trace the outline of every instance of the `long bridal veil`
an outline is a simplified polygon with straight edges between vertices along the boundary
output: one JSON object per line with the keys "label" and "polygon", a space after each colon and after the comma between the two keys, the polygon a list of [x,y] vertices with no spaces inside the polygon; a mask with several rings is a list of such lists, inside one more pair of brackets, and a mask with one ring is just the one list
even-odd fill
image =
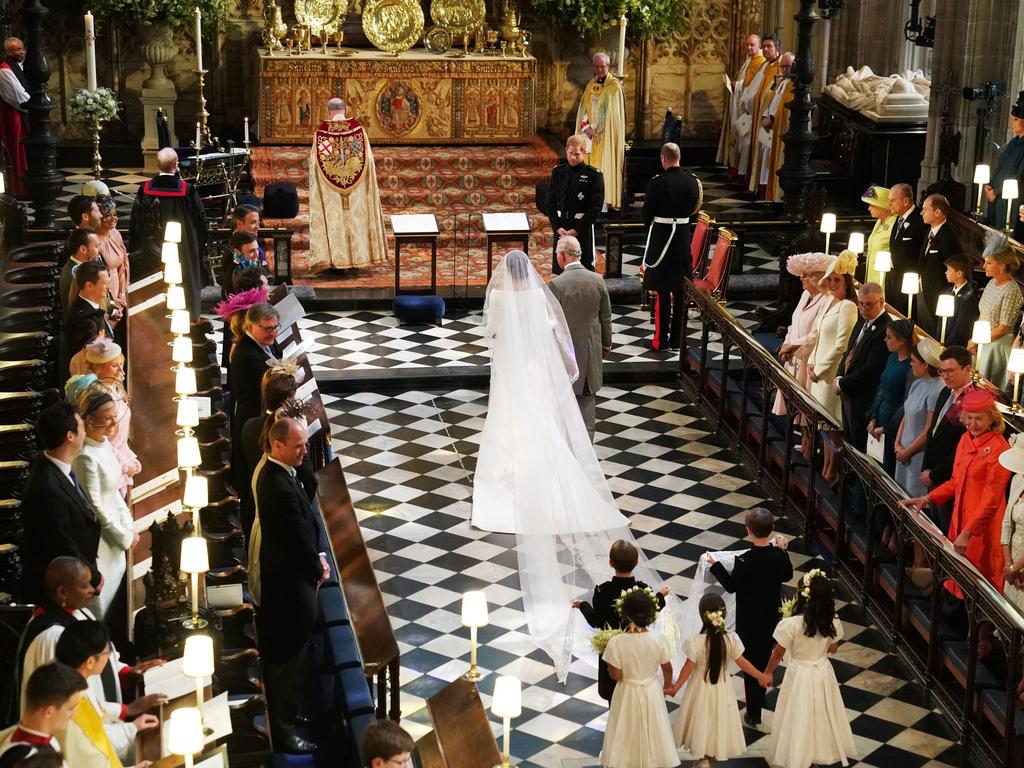
{"label": "long bridal veil", "polygon": [[[532,640],[553,659],[558,678],[564,682],[573,656],[590,654],[582,615],[570,607],[572,599],[589,599],[595,585],[610,578],[609,548],[616,539],[633,540],[625,518],[618,510],[587,432],[572,389],[577,372],[568,326],[559,304],[522,251],[511,251],[500,261],[488,286],[484,309],[492,353],[489,403],[474,480],[473,524],[485,530],[514,532],[525,614]],[[636,576],[656,588],[663,582],[642,554]],[[669,610],[659,623],[675,627]]]}

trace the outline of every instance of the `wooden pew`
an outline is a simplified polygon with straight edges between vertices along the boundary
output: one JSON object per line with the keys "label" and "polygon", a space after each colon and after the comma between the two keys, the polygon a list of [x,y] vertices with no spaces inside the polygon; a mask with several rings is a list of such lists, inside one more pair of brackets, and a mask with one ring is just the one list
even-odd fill
{"label": "wooden pew", "polygon": [[[361,653],[368,682],[376,675],[377,713],[378,718],[389,717],[397,722],[400,718],[399,679],[400,654],[388,614],[365,544],[339,460],[335,459],[318,473],[319,487],[319,502],[334,555],[340,569],[338,576],[347,604]],[[387,689],[390,681],[390,709],[387,708]]]}
{"label": "wooden pew", "polygon": [[435,695],[427,699],[427,706],[439,752],[445,768],[476,768],[500,765],[501,758],[492,729],[475,684],[460,678],[452,682]]}

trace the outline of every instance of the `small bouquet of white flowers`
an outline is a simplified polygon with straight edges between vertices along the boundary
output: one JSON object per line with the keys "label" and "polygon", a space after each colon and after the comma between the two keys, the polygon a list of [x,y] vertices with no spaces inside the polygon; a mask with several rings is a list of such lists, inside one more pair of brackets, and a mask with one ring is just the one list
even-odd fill
{"label": "small bouquet of white flowers", "polygon": [[90,122],[97,120],[103,122],[111,120],[117,117],[120,107],[111,89],[101,87],[94,91],[83,89],[78,90],[70,99],[70,114],[75,121]]}

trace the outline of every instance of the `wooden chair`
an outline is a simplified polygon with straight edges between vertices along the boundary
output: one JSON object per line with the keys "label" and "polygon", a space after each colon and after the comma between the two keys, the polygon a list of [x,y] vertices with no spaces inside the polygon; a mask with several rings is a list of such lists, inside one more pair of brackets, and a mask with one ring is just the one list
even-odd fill
{"label": "wooden chair", "polygon": [[692,274],[695,279],[704,276],[703,272],[711,239],[712,231],[715,226],[715,220],[702,210],[698,215],[698,219],[692,232],[690,245]]}
{"label": "wooden chair", "polygon": [[728,282],[731,262],[736,248],[737,235],[729,229],[723,227],[718,229],[718,235],[706,276],[693,281],[695,286],[706,289],[720,302],[724,303]]}

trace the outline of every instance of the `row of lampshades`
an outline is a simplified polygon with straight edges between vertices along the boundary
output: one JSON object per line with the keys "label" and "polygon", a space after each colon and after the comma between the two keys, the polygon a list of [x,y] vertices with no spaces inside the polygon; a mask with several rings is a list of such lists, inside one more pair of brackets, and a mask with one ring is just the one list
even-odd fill
{"label": "row of lampshades", "polygon": [[[1012,405],[1015,412],[1021,411],[1019,396],[1020,379],[1024,371],[1024,349],[1012,349],[1006,368],[1014,377],[1014,394]],[[955,300],[953,294],[942,294],[937,297],[935,315],[941,319],[940,343],[945,343],[947,320],[955,315]],[[913,272],[905,272],[902,279],[901,292],[907,295],[907,318],[912,320],[914,298],[921,290],[920,274]],[[990,321],[978,320],[973,325],[971,342],[977,345],[976,363],[980,363],[983,346],[992,342]],[[830,237],[836,232],[837,222],[835,213],[823,213],[819,230],[826,235],[826,255],[829,251]],[[876,252],[874,266],[877,271],[887,274],[893,267],[890,252],[882,250]],[[864,234],[860,232],[850,232],[847,249],[859,255],[864,252],[865,242]],[[1004,182],[1002,198],[1007,200],[1008,212],[1011,207],[1010,203],[1017,197],[1017,179],[1009,179]],[[981,165],[976,168],[975,182],[982,178],[982,185],[988,183],[988,166]],[[982,191],[979,186],[979,211]],[[1007,218],[1007,228],[1009,228],[1009,212]],[[979,176],[978,169],[984,171]]]}
{"label": "row of lampshades", "polygon": [[[502,720],[503,734],[502,767],[509,768],[510,763],[510,719],[520,716],[522,707],[521,681],[517,677],[507,675],[496,677],[491,705],[491,712]],[[484,591],[468,591],[463,594],[461,605],[461,624],[470,629],[470,669],[463,678],[475,684],[482,676],[477,667],[477,630],[489,623],[488,605]]]}
{"label": "row of lampshades", "polygon": [[[201,463],[201,455],[194,429],[199,423],[198,401],[193,397],[197,392],[197,378],[192,362],[191,318],[185,300],[179,251],[182,235],[181,222],[171,221],[166,224],[162,249],[163,279],[167,287],[166,298],[172,336],[171,357],[174,363],[177,436],[177,466],[185,475],[182,506],[191,512],[194,533],[181,541],[180,570],[190,575],[191,616],[182,623],[187,630],[198,631],[208,626],[206,620],[199,616],[200,577],[210,569],[207,542],[201,535],[200,510],[209,504],[208,480],[195,472]],[[196,680],[196,706],[176,709],[169,718],[167,746],[171,753],[183,756],[186,768],[192,768],[194,755],[204,750],[205,734],[202,715],[204,682],[214,674],[214,646],[212,638],[206,634],[190,634],[185,641],[183,656],[183,673]]]}

